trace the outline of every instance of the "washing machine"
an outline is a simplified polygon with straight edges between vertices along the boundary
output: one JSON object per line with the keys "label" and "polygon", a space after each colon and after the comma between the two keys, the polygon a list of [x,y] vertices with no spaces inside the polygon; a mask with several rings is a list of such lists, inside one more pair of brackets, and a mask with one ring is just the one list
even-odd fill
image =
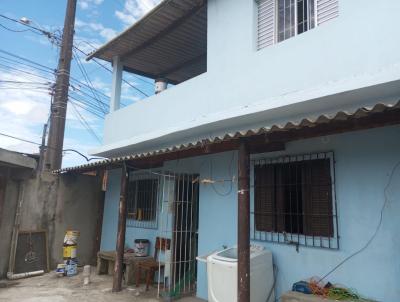
{"label": "washing machine", "polygon": [[[237,263],[238,254],[237,247],[230,248],[216,252],[207,257],[208,298],[208,302],[237,302]],[[250,302],[272,302],[275,301],[274,292],[274,279],[272,253],[263,247],[252,245],[250,249]],[[269,293],[271,297],[267,300]]]}

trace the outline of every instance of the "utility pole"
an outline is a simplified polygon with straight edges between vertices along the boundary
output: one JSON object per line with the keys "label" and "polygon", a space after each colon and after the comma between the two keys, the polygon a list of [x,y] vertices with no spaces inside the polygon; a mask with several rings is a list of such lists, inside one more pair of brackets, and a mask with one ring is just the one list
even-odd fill
{"label": "utility pole", "polygon": [[48,145],[45,158],[45,166],[46,170],[56,170],[61,168],[66,116],[67,108],[69,83],[72,54],[76,6],[77,0],[68,0],[62,38],[60,54],[58,66],[56,82],[54,100],[51,107],[50,125],[49,132]]}

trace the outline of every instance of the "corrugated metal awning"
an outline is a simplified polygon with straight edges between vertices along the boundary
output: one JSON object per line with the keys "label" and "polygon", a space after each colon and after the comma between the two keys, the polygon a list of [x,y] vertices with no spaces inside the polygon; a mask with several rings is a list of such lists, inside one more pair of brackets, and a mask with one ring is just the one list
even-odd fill
{"label": "corrugated metal awning", "polygon": [[[254,129],[248,129],[231,132],[216,136],[212,138],[209,137],[190,142],[180,144],[169,147],[156,150],[107,159],[74,167],[69,167],[54,171],[54,173],[60,173],[76,171],[85,171],[123,162],[124,161],[135,160],[149,158],[160,155],[182,151],[214,144],[246,137],[250,138],[264,134],[280,132],[288,132],[292,130],[297,130],[316,127],[322,125],[328,125],[337,122],[355,121],[363,119],[371,118],[379,114],[392,113],[396,113],[395,121],[400,124],[400,101],[393,104],[387,104],[379,103],[373,106],[367,107],[363,107],[353,111],[340,111],[334,114],[324,114],[314,118],[309,117],[296,121],[289,121],[285,124],[276,124],[269,127],[262,127]],[[371,127],[376,127],[381,125],[371,124]]]}
{"label": "corrugated metal awning", "polygon": [[124,70],[153,78],[165,78],[171,83],[176,84],[196,76],[206,71],[207,33],[207,9],[205,0],[164,0],[140,20],[113,39],[88,56],[88,60],[94,57],[111,62],[113,57],[119,56],[124,66]]}

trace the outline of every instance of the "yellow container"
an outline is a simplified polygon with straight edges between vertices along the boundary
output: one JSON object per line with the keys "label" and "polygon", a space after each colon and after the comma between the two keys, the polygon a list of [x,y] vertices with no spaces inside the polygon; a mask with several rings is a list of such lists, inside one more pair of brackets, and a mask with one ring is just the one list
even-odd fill
{"label": "yellow container", "polygon": [[64,246],[63,249],[63,258],[76,258],[77,256],[77,246],[75,245],[71,245],[67,246]]}

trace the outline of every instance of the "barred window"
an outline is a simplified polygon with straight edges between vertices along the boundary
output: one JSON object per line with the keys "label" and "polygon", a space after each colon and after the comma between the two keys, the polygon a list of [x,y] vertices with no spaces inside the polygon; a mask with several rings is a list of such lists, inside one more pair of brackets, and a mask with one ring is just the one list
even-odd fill
{"label": "barred window", "polygon": [[[257,160],[254,164],[254,233],[264,233],[265,241],[282,241],[308,245],[312,241],[307,241],[307,237],[313,239],[312,245],[315,245],[315,239],[318,238],[318,244],[323,245],[322,237],[328,245],[322,247],[332,247],[331,239],[335,237],[335,228],[336,210],[334,206],[332,166],[331,157],[324,153],[304,156],[294,156],[270,160]],[[266,233],[280,233],[284,236],[266,236]]]}
{"label": "barred window", "polygon": [[155,222],[157,218],[158,192],[158,179],[154,179],[150,178],[146,179],[134,179],[129,180],[128,186],[127,205],[128,225],[138,227],[144,227],[149,226],[147,222]]}

